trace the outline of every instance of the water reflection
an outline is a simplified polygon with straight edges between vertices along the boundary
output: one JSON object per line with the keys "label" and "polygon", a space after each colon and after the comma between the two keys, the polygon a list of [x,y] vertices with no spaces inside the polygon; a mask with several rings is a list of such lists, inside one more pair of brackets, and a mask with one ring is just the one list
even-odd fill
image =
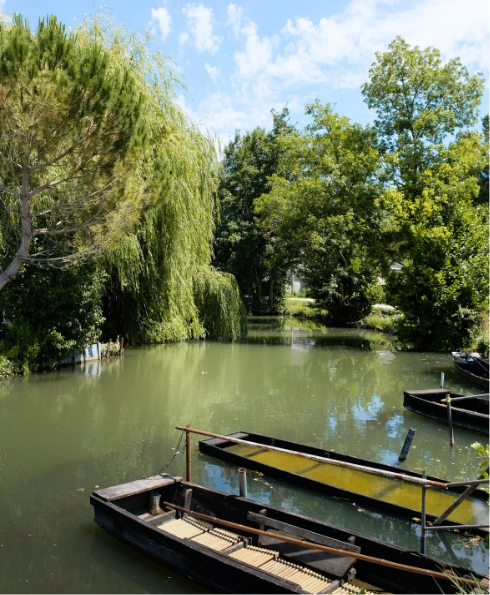
{"label": "water reflection", "polygon": [[249,317],[249,332],[245,342],[254,344],[286,345],[299,350],[306,350],[314,346],[321,347],[357,347],[368,350],[379,350],[380,355],[390,359],[391,349],[395,349],[399,345],[395,337],[379,332],[368,330],[337,328],[328,328],[318,323],[313,321],[284,317]]}
{"label": "water reflection", "polygon": [[[454,480],[476,477],[479,464],[470,446],[479,437],[463,429],[455,429],[456,446],[449,448],[446,426],[404,410],[402,403],[402,390],[437,387],[441,371],[445,373],[447,388],[466,394],[474,394],[474,388],[454,373],[450,355],[398,352],[390,337],[367,331],[323,328],[308,322],[275,318],[251,322],[248,341],[237,344],[194,342],[126,350],[125,356],[63,370],[0,382],[0,547],[0,592],[200,592],[199,587],[177,576],[102,533],[94,525],[88,497],[94,486],[109,486],[153,473],[171,458],[180,435],[174,426],[189,424],[214,432],[251,431],[392,464],[410,427],[417,431],[408,459],[399,468],[426,469],[429,474]],[[417,550],[419,525],[384,516],[258,475],[249,481],[250,497],[290,510],[331,521]],[[429,535],[428,552],[450,561],[455,555],[460,563],[480,571],[487,569],[488,555],[482,547],[461,536]],[[236,470],[199,454],[194,440],[193,465],[195,480],[211,487],[237,492]],[[172,473],[184,475],[185,457],[178,456],[168,469]]]}

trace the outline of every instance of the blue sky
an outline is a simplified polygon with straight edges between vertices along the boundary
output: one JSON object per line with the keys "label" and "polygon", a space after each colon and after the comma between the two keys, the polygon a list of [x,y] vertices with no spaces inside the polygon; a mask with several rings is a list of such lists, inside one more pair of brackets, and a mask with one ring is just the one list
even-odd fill
{"label": "blue sky", "polygon": [[86,15],[103,9],[112,15],[116,23],[122,23],[132,30],[153,30],[155,48],[173,58],[178,73],[187,86],[187,93],[179,92],[179,100],[188,113],[199,123],[210,128],[225,142],[238,130],[246,131],[258,126],[271,127],[271,108],[279,110],[288,103],[294,122],[301,126],[307,123],[304,113],[305,104],[315,99],[336,104],[336,111],[364,125],[375,118],[363,103],[359,85],[367,80],[368,72],[377,51],[382,51],[399,34],[412,45],[437,47],[445,60],[459,56],[470,72],[483,72],[487,83],[481,114],[488,114],[489,2],[485,0],[280,0],[207,0],[191,2],[172,0],[110,0],[105,4],[92,0],[65,1],[61,0],[0,0],[0,9],[7,14],[18,12],[29,18],[31,26],[35,26],[39,17],[54,14],[68,26],[75,26]]}

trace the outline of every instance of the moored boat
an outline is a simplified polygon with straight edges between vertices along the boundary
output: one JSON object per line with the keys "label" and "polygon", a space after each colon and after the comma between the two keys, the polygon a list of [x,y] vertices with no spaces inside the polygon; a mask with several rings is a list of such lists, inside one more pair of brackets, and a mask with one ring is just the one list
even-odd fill
{"label": "moored boat", "polygon": [[452,393],[448,390],[442,389],[433,389],[431,390],[410,390],[404,391],[404,407],[411,411],[432,419],[446,423],[448,419],[447,408],[447,403],[442,401],[449,397],[451,400],[451,415],[453,425],[489,435],[489,399],[477,396],[471,398],[463,397],[463,395]]}
{"label": "moored boat", "polygon": [[370,592],[369,585],[394,593],[454,593],[454,584],[446,578],[450,572],[461,579],[475,579],[485,582],[486,578],[456,566],[450,566],[430,557],[351,531],[297,514],[286,512],[249,499],[227,494],[167,475],[156,475],[148,478],[95,491],[90,498],[97,524],[109,533],[152,557],[216,591],[231,593],[349,593]]}
{"label": "moored boat", "polygon": [[452,352],[453,362],[455,367],[459,374],[468,380],[488,391],[489,387],[489,360],[482,357],[480,354],[476,353]]}
{"label": "moored boat", "polygon": [[[339,453],[253,433],[237,432],[218,438],[212,438],[199,441],[199,447],[202,452],[245,468],[256,470],[357,503],[361,503],[375,510],[388,511],[405,516],[420,517],[422,504],[421,474]],[[463,501],[444,521],[444,525],[457,527],[479,525],[488,525],[488,495],[484,490],[476,489],[471,496]],[[427,480],[437,483],[440,489],[428,489],[426,496],[427,520],[432,522],[445,512],[458,496],[465,490],[465,486],[455,486],[447,489],[448,482],[442,479],[427,476]],[[487,535],[488,529],[473,528],[474,533]],[[406,478],[400,479],[400,474]]]}

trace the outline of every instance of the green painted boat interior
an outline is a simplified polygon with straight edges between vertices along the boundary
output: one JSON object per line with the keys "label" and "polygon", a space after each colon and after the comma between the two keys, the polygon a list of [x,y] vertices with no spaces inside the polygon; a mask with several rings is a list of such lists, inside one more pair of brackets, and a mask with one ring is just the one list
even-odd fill
{"label": "green painted boat interior", "polygon": [[[397,505],[416,510],[421,510],[422,490],[420,485],[411,482],[385,477],[371,473],[315,461],[298,455],[266,450],[259,447],[242,444],[234,444],[225,448],[235,454],[260,463],[302,476],[306,478],[375,499],[384,502]],[[472,498],[468,498],[459,505],[447,519],[451,521],[466,525],[471,524],[483,524],[488,522],[488,503]],[[427,489],[426,506],[427,514],[438,516],[444,512],[452,503],[455,499],[455,494],[438,489]]]}

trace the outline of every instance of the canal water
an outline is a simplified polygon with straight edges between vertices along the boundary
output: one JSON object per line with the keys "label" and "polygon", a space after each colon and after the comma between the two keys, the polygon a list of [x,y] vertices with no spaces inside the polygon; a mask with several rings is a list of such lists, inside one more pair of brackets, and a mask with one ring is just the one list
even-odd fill
{"label": "canal water", "polygon": [[[248,339],[241,343],[192,342],[126,350],[122,357],[75,368],[0,382],[0,593],[203,593],[204,588],[156,563],[101,531],[94,523],[88,496],[95,489],[133,480],[161,469],[174,454],[181,433],[174,426],[187,425],[215,433],[250,431],[395,465],[409,427],[417,430],[411,451],[400,469],[427,470],[427,474],[456,481],[476,478],[479,465],[471,444],[488,438],[455,428],[455,446],[450,449],[447,427],[403,409],[403,389],[437,388],[443,371],[447,388],[468,395],[479,391],[455,374],[448,354],[402,352],[388,336],[368,331],[325,328],[291,319],[251,319]],[[412,549],[419,549],[420,527],[417,522],[380,513],[265,476],[249,474],[248,496],[273,506],[325,520]],[[429,533],[426,552],[436,557],[484,573],[488,572],[488,553],[481,539],[459,533]],[[196,435],[193,445],[193,481],[233,494],[239,490],[234,466],[198,453]],[[185,475],[185,456],[176,456],[166,472]]]}

